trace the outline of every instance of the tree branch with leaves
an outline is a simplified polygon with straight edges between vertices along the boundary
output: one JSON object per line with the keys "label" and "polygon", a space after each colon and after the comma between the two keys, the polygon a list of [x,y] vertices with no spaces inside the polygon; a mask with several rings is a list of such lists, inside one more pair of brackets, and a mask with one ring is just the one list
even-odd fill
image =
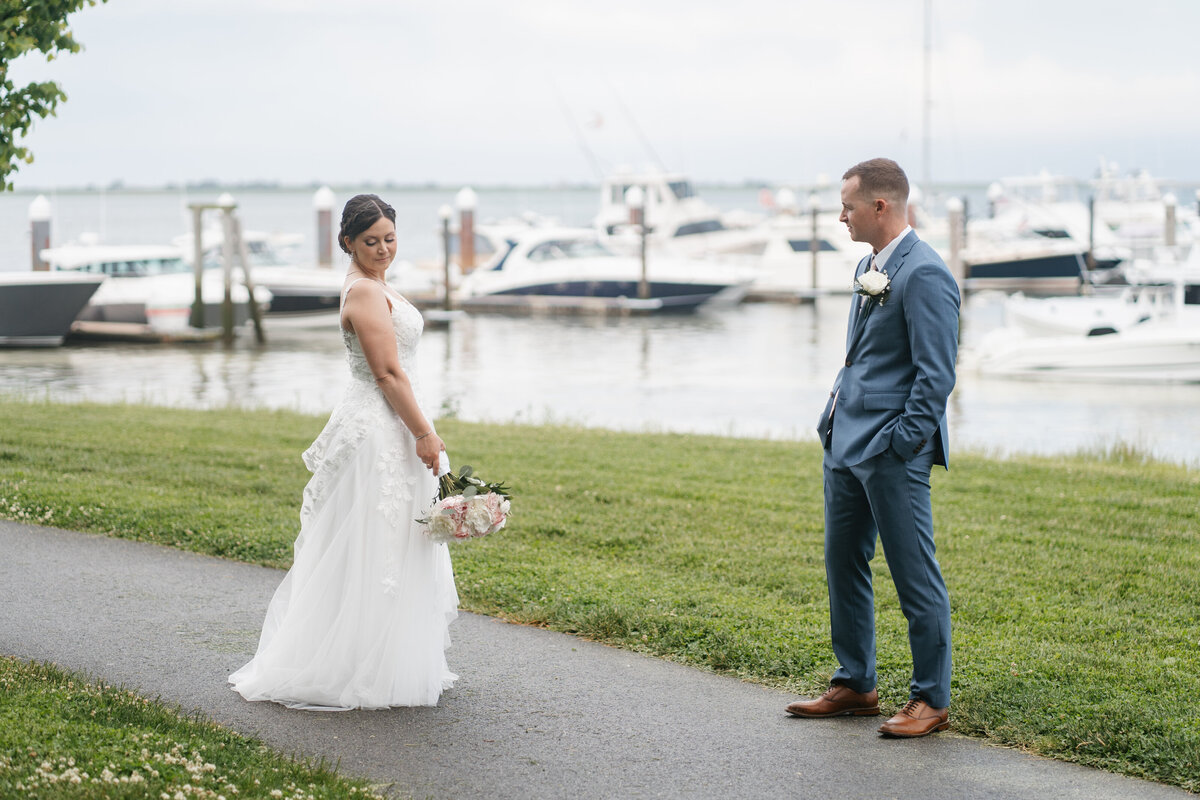
{"label": "tree branch with leaves", "polygon": [[91,6],[108,0],[0,0],[0,192],[14,188],[8,178],[23,164],[33,163],[33,155],[27,148],[17,144],[18,136],[26,135],[35,119],[55,115],[58,104],[68,96],[55,81],[32,82],[22,87],[15,86],[9,75],[9,66],[18,58],[29,53],[42,53],[49,62],[62,53],[77,53],[82,49],[67,26],[67,16],[86,5]]}

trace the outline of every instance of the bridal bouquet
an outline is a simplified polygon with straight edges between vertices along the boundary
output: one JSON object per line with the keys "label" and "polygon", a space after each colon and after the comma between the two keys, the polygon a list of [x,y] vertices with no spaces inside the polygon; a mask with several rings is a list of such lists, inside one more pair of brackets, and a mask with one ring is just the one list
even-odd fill
{"label": "bridal bouquet", "polygon": [[438,493],[426,518],[416,520],[426,526],[425,534],[434,542],[453,542],[482,537],[498,531],[505,526],[510,509],[510,490],[502,483],[489,483],[474,476],[472,467],[464,465],[455,473],[447,466],[438,479],[439,485]]}

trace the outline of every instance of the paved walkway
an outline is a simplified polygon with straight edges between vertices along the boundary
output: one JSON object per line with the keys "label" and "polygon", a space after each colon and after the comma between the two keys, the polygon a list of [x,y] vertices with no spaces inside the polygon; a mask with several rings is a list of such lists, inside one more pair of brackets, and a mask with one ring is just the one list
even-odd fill
{"label": "paved walkway", "polygon": [[464,613],[451,629],[450,663],[462,677],[436,708],[334,713],[299,712],[266,703],[247,703],[226,687],[225,677],[252,655],[265,608],[282,572],[145,544],[0,521],[0,652],[80,670],[203,713],[238,731],[258,736],[277,749],[337,761],[342,771],[391,785],[394,796],[422,798],[812,798],[921,798],[927,800],[1078,798],[1082,800],[1186,798],[1187,792],[1033,756],[950,733],[909,741],[883,739],[876,734],[879,718],[795,720],[782,712],[791,695],[554,633]]}

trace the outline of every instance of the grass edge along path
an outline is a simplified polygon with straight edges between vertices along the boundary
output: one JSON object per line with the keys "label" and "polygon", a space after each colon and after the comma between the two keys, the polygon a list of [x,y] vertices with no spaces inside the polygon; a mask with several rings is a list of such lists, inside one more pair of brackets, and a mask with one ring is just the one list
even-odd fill
{"label": "grass edge along path", "polygon": [[47,664],[31,663],[0,655],[0,797],[70,798],[196,798],[200,800],[236,800],[240,798],[290,798],[294,800],[317,800],[321,798],[382,798],[367,782],[340,776],[329,764],[280,755],[255,739],[239,735],[198,715],[188,715],[177,707]]}
{"label": "grass edge along path", "polygon": [[[510,529],[452,552],[464,608],[578,635],[801,693],[818,693],[835,666],[828,642],[819,448],[815,444],[551,427],[473,424],[447,418],[438,423],[456,464],[470,463],[488,480],[507,480],[516,495]],[[952,471],[932,474],[939,555],[951,592],[955,653],[952,723],[955,730],[1059,758],[1200,791],[1200,725],[1187,702],[1200,691],[1200,473],[1121,452],[1108,456],[994,459],[956,453]],[[297,526],[300,491],[308,478],[298,456],[318,432],[325,418],[273,411],[186,411],[136,406],[63,405],[0,400],[0,516],[144,540],[256,563],[287,567]],[[906,700],[909,659],[904,623],[881,551],[875,560],[880,696],[887,709]]]}

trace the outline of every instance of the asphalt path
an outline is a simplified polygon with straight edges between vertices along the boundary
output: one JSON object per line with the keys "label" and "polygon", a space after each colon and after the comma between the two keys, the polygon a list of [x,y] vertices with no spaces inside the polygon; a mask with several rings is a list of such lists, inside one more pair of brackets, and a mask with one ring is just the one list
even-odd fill
{"label": "asphalt path", "polygon": [[915,740],[884,739],[875,732],[882,718],[796,719],[783,712],[792,695],[548,631],[465,613],[451,626],[450,666],[461,678],[436,707],[340,713],[294,711],[269,703],[248,703],[228,688],[225,677],[252,656],[265,608],[283,572],[136,542],[0,521],[0,653],[75,669],[203,714],[235,730],[258,737],[280,751],[335,761],[340,770],[384,785],[397,798],[799,798],[839,800],[888,798],[1026,800],[1049,798],[1112,800],[1195,797],[1181,790],[1038,757],[949,732]]}

